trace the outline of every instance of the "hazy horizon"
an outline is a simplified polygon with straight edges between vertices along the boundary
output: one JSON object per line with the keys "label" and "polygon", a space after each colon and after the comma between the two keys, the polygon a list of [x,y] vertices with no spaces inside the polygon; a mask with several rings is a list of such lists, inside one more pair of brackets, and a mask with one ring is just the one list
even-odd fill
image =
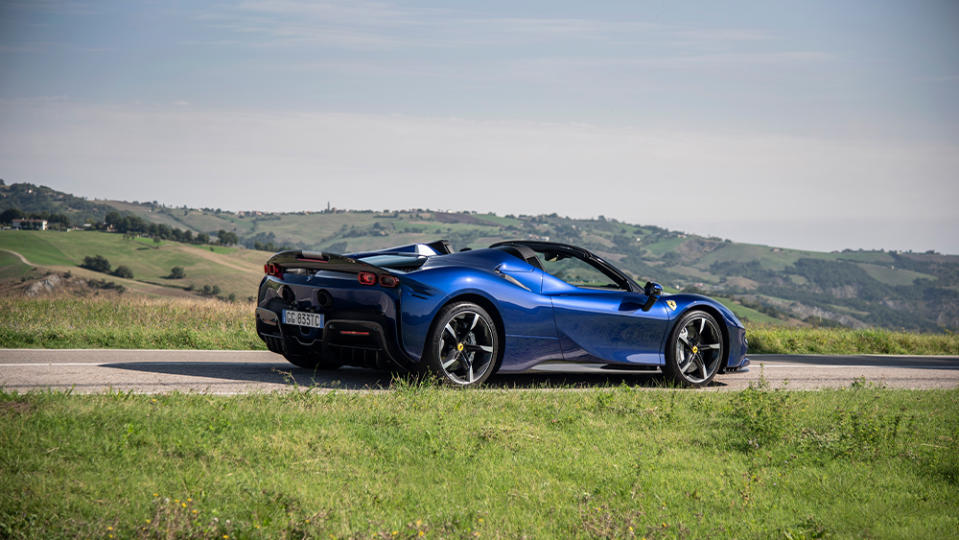
{"label": "hazy horizon", "polygon": [[[573,219],[597,219],[601,217],[637,225],[652,225],[684,233],[708,237],[718,237],[740,243],[759,244],[782,248],[824,252],[851,249],[924,252],[932,250],[945,254],[959,255],[959,251],[944,251],[931,247],[915,247],[898,231],[888,224],[879,222],[865,223],[854,223],[839,221],[814,224],[783,221],[769,221],[761,232],[753,230],[754,224],[750,222],[725,221],[716,223],[704,223],[697,226],[684,228],[662,223],[629,220],[613,215],[574,215],[558,214],[562,217]],[[336,210],[385,212],[414,210],[418,208],[423,210],[445,212],[472,212],[502,216],[511,215],[546,215],[546,213],[524,212],[505,213],[491,210],[463,208],[417,207],[402,208],[340,207],[331,200],[312,207],[281,210],[252,207],[242,208],[232,208],[209,204],[187,205],[191,209],[219,209],[230,212],[247,212],[254,211],[283,213],[320,212],[326,209],[327,202]],[[822,239],[835,227],[846,227],[847,237],[870,238],[877,228],[884,229],[892,241],[879,245],[871,245],[867,242],[859,245],[848,245]],[[121,199],[114,197],[91,197],[78,193],[71,194],[92,201],[117,201],[129,203],[155,203],[171,208],[181,208],[183,204],[175,204],[160,200]],[[803,239],[811,227],[820,240],[813,244],[805,244]],[[914,223],[914,228],[931,227],[943,227],[942,223],[931,222],[925,223]],[[804,229],[799,236],[795,235],[796,229]],[[3,179],[8,184],[19,183]],[[44,185],[33,182],[27,182],[36,185]]]}
{"label": "hazy horizon", "polygon": [[506,214],[557,214],[583,218],[601,216],[740,241],[823,251],[848,248],[959,251],[959,66],[959,4],[947,0],[916,4],[888,2],[736,2],[720,7],[710,4],[532,2],[470,4],[259,0],[230,4],[210,2],[103,2],[50,1],[0,3],[0,174],[8,183],[29,182],[92,198],[162,201],[167,204],[275,211],[320,210],[330,201],[340,208],[447,208]]}

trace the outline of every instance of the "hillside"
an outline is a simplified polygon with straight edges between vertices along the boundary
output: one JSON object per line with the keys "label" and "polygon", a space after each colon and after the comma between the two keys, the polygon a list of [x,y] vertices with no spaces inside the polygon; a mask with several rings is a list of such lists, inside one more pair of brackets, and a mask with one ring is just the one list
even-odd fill
{"label": "hillside", "polygon": [[[0,231],[0,251],[0,267],[0,292],[21,293],[21,277],[30,282],[52,271],[59,277],[53,288],[69,286],[72,293],[81,285],[76,279],[111,282],[133,293],[151,296],[201,296],[204,286],[218,288],[217,296],[228,299],[231,294],[241,301],[255,295],[258,283],[262,276],[262,265],[269,253],[237,248],[197,246],[171,242],[155,243],[151,240],[95,231]],[[133,279],[126,279],[80,267],[86,256],[104,256],[114,268],[123,264],[133,271]],[[181,266],[186,273],[183,279],[169,279],[169,274],[173,266]],[[31,265],[25,265],[9,252],[21,254]],[[98,287],[106,292],[114,291],[114,287]]]}
{"label": "hillside", "polygon": [[[753,321],[816,325],[871,326],[931,331],[959,330],[959,256],[930,253],[871,251],[813,252],[733,242],[727,239],[690,235],[653,226],[626,223],[613,219],[573,219],[556,215],[520,216],[420,210],[386,211],[330,211],[285,213],[242,212],[168,207],[154,203],[99,201],[116,211],[130,213],[149,221],[199,233],[234,232],[243,246],[271,251],[285,247],[320,249],[343,253],[446,237],[456,249],[484,247],[493,242],[513,238],[539,238],[585,246],[614,262],[642,282],[648,279],[663,283],[668,289],[704,292],[744,307],[740,311]],[[9,199],[0,199],[0,210],[4,209]]]}

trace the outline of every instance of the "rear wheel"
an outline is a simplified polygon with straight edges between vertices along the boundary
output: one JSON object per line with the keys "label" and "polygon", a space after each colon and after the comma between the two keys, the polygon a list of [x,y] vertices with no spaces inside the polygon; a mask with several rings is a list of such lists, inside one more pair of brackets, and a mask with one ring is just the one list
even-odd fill
{"label": "rear wheel", "polygon": [[499,348],[499,337],[493,318],[481,307],[468,301],[447,305],[438,315],[424,351],[424,366],[428,371],[446,383],[457,386],[476,386],[482,384],[492,373],[495,367]]}
{"label": "rear wheel", "polygon": [[708,313],[696,310],[685,314],[677,323],[667,343],[666,354],[666,362],[663,368],[664,374],[676,383],[686,386],[700,387],[709,383],[719,370],[723,359],[723,340],[720,328],[714,317]]}

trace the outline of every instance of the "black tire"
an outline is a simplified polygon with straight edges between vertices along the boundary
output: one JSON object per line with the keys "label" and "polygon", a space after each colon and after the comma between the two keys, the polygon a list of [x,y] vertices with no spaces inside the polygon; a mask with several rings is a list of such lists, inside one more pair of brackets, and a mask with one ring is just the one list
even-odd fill
{"label": "black tire", "polygon": [[426,374],[434,376],[444,383],[454,386],[465,387],[479,386],[488,379],[495,369],[500,351],[500,340],[495,322],[486,310],[472,302],[459,302],[445,306],[437,315],[426,343],[422,365]]}
{"label": "black tire", "polygon": [[666,345],[666,357],[663,373],[672,381],[682,386],[699,387],[707,385],[720,370],[724,357],[723,335],[719,324],[713,316],[705,311],[694,310],[685,314],[677,321]]}

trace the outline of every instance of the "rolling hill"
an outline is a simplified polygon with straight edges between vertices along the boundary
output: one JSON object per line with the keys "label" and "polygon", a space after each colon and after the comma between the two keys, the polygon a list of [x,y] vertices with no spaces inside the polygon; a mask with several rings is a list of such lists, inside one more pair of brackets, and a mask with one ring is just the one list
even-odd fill
{"label": "rolling hill", "polygon": [[[41,279],[45,274],[52,272],[84,280],[112,282],[133,293],[155,296],[188,296],[201,295],[204,287],[217,288],[216,296],[244,300],[256,295],[256,288],[262,276],[262,263],[271,253],[232,247],[197,246],[166,241],[159,244],[144,238],[132,238],[117,234],[93,231],[21,231],[5,230],[0,232],[0,261],[0,291],[16,294],[23,292],[23,284]],[[86,256],[104,256],[114,268],[122,265],[132,269],[133,279],[126,279],[80,267]],[[184,267],[185,277],[181,279],[168,278],[173,266]],[[30,263],[26,265],[13,253],[21,255]]]}
{"label": "rolling hill", "polygon": [[[336,209],[287,213],[242,212],[164,206],[154,202],[97,201],[95,210],[76,208],[71,215],[96,222],[103,206],[153,222],[198,233],[234,232],[243,246],[271,251],[286,247],[300,247],[344,253],[445,237],[458,249],[484,247],[493,242],[511,238],[534,238],[582,245],[611,260],[642,282],[648,279],[663,283],[668,289],[701,292],[723,298],[752,321],[807,325],[875,326],[930,331],[959,330],[959,256],[934,253],[850,250],[826,253],[740,243],[725,239],[686,234],[650,225],[638,225],[605,218],[575,219],[555,215],[499,215],[468,212],[442,212],[419,209],[378,211]],[[0,187],[0,195],[16,191],[17,196],[0,196],[0,210],[18,205],[40,208],[43,201],[31,199],[23,183]],[[42,194],[45,201],[70,201],[79,208],[84,200],[36,186],[32,193]],[[172,260],[161,248],[155,269],[142,272],[152,282],[158,280]],[[267,253],[236,249],[231,255],[257,263],[250,272],[257,273]],[[178,250],[183,254],[210,249],[183,245]],[[136,252],[141,257],[154,254],[142,249]],[[152,241],[130,240],[148,247]]]}

